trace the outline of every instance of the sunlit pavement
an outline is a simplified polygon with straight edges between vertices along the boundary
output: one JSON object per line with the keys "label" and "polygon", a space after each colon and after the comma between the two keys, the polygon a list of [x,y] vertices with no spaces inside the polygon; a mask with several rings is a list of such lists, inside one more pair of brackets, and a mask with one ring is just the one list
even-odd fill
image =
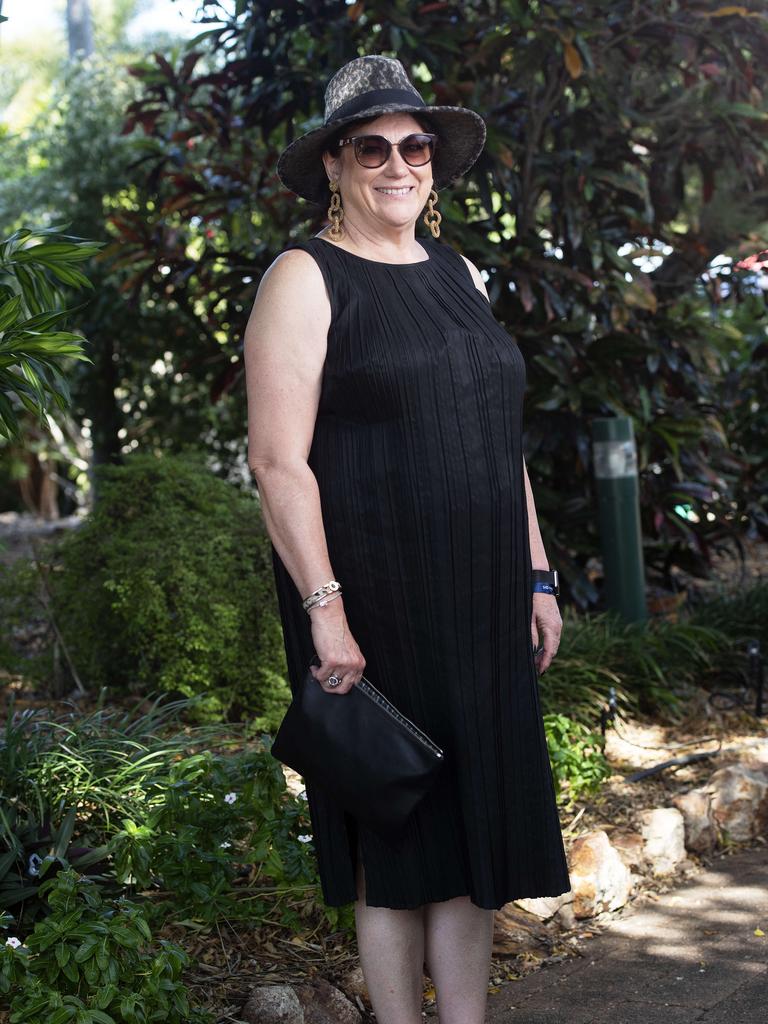
{"label": "sunlit pavement", "polygon": [[489,997],[487,1024],[663,1024],[754,1024],[768,1014],[768,849],[763,846],[716,860],[692,880],[660,896],[655,904],[624,908],[598,936],[583,943],[581,957],[543,968]]}

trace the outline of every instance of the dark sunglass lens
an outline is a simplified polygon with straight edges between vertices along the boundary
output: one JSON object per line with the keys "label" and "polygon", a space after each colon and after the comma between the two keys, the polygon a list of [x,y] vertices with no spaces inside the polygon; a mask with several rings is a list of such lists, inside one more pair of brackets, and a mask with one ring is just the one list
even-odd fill
{"label": "dark sunglass lens", "polygon": [[416,166],[427,163],[431,159],[432,153],[432,139],[421,135],[412,135],[403,141],[401,148],[404,158],[409,164]]}
{"label": "dark sunglass lens", "polygon": [[388,147],[386,142],[383,138],[373,137],[367,137],[357,142],[357,153],[359,161],[365,166],[372,167],[380,166],[386,161],[388,154]]}

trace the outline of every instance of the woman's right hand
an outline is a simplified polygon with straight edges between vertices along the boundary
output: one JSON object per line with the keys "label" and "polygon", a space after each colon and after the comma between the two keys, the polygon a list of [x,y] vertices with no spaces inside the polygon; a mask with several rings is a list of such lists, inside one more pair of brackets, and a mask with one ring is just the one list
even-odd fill
{"label": "woman's right hand", "polygon": [[[366,661],[349,629],[343,606],[343,598],[339,596],[323,607],[314,607],[309,613],[312,623],[311,628],[315,651],[321,662],[320,666],[310,666],[312,673],[326,692],[338,695],[346,695],[362,677]],[[340,677],[342,681],[338,686],[333,687],[327,686],[327,680],[332,674]]]}

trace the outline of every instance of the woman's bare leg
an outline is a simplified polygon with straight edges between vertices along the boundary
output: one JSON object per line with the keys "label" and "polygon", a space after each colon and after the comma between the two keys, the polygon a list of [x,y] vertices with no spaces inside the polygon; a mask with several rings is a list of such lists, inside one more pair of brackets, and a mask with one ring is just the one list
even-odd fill
{"label": "woman's bare leg", "polygon": [[424,944],[424,907],[406,911],[365,905],[365,883],[362,859],[358,854],[358,899],[355,903],[355,911],[358,951],[365,981],[378,1024],[422,1024]]}
{"label": "woman's bare leg", "polygon": [[427,971],[435,986],[439,1020],[440,1024],[484,1024],[493,936],[494,911],[480,908],[472,904],[468,895],[441,902],[428,904],[425,908],[425,946]]}

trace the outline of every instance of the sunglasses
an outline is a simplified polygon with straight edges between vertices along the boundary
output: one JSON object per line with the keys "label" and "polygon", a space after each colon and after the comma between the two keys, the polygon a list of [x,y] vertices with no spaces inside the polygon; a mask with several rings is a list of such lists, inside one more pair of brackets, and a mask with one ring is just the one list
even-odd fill
{"label": "sunglasses", "polygon": [[[390,141],[379,135],[363,135],[338,140],[338,147],[353,143],[355,156],[359,164],[367,168],[376,168],[382,166],[389,160],[393,146]],[[437,135],[425,133],[415,133],[407,136],[399,142],[395,144],[402,158],[411,166],[421,166],[430,162],[433,158]]]}

